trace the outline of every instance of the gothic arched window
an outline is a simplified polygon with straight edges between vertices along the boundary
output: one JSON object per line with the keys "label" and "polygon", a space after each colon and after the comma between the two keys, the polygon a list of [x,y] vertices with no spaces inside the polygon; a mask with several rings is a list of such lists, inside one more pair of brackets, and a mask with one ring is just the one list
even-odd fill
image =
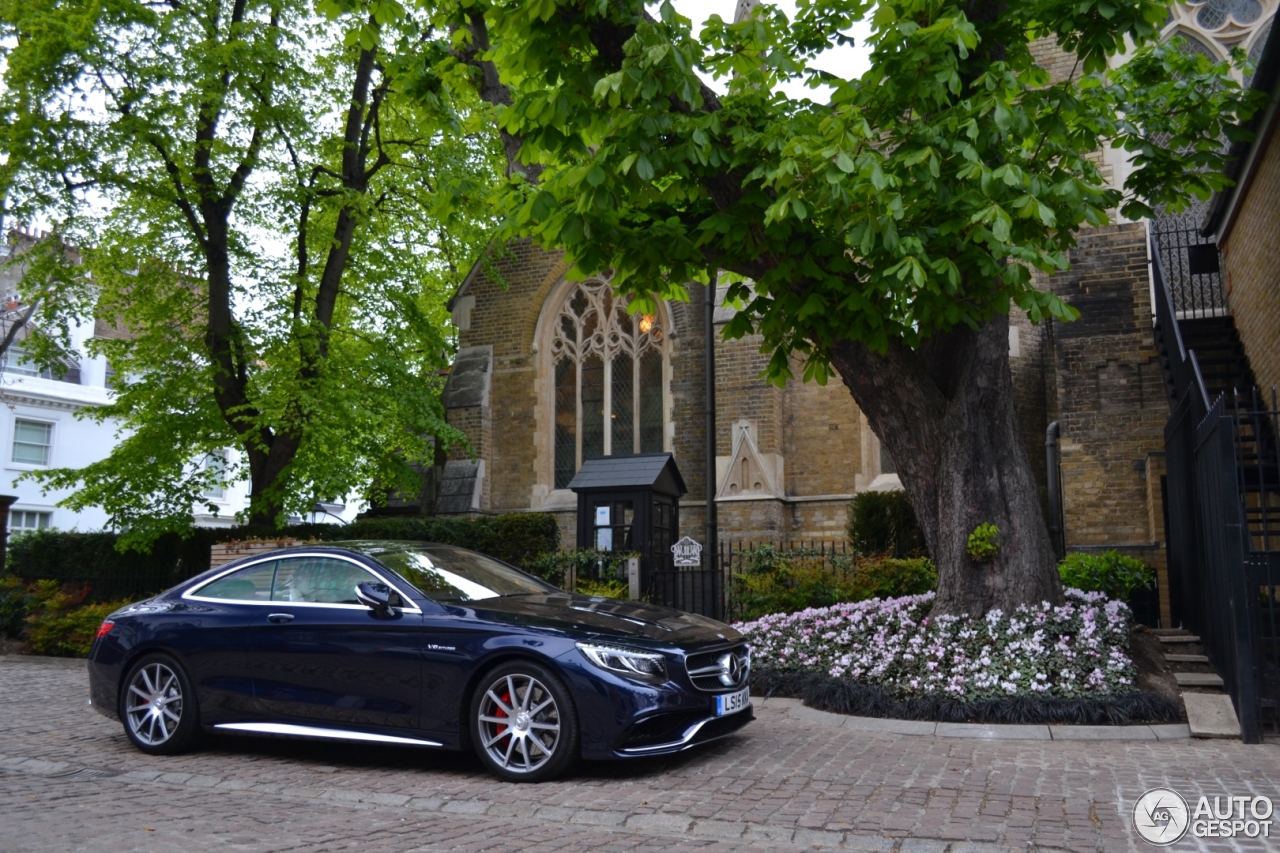
{"label": "gothic arched window", "polygon": [[558,309],[550,346],[554,391],[554,488],[565,488],[584,460],[610,455],[620,456],[663,451],[665,332],[654,315],[630,315],[605,281],[589,280],[574,286]]}

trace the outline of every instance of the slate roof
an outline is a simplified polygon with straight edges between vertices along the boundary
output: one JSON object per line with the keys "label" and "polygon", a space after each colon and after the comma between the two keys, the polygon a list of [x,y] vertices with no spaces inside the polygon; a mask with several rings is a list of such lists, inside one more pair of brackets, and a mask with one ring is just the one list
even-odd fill
{"label": "slate roof", "polygon": [[478,490],[483,476],[482,461],[473,462],[469,460],[449,460],[444,467],[439,494],[434,511],[439,514],[466,513],[478,508]]}
{"label": "slate roof", "polygon": [[671,453],[658,453],[627,456],[610,456],[585,461],[567,487],[573,491],[613,489],[651,489],[665,494],[684,495],[687,490]]}
{"label": "slate roof", "polygon": [[457,354],[445,384],[441,401],[446,409],[488,406],[492,358],[492,346],[487,346],[463,348]]}

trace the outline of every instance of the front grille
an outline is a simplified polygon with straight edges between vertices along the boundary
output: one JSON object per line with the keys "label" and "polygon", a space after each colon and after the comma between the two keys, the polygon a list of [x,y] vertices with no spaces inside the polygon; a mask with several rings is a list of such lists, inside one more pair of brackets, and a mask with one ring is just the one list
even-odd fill
{"label": "front grille", "polygon": [[692,654],[686,657],[686,668],[693,685],[701,690],[711,692],[722,692],[741,688],[748,683],[750,671],[750,649],[745,643],[733,647]]}

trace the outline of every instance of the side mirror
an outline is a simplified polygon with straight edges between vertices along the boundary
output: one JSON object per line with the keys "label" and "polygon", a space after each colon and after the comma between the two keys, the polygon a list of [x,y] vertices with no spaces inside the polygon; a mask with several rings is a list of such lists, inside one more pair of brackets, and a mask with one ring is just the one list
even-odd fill
{"label": "side mirror", "polygon": [[393,607],[403,607],[404,603],[399,594],[384,584],[375,582],[363,582],[357,585],[355,592],[358,600],[363,604],[371,608],[380,615],[388,615]]}

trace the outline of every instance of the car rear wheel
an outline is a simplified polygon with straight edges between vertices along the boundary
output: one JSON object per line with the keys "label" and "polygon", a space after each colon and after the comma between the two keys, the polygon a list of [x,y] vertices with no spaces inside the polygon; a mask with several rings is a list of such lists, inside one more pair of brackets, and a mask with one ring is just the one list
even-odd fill
{"label": "car rear wheel", "polygon": [[151,654],[140,659],[128,670],[120,702],[120,715],[126,734],[136,747],[149,754],[175,754],[191,746],[199,733],[198,709],[194,692],[182,666],[172,657],[162,654]]}
{"label": "car rear wheel", "polygon": [[579,756],[579,731],[575,708],[568,692],[559,678],[547,668],[534,662],[519,661],[500,665],[483,677],[471,703],[471,737],[477,753],[490,772],[508,781],[539,782],[557,777],[571,768]]}

